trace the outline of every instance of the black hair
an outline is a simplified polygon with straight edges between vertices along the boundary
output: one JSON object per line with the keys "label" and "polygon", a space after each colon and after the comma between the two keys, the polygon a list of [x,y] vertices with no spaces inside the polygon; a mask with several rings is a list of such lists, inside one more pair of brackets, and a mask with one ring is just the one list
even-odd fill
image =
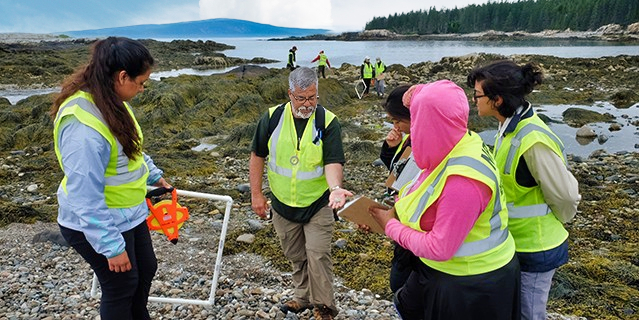
{"label": "black hair", "polygon": [[65,100],[79,90],[84,90],[91,94],[97,107],[101,113],[110,130],[123,147],[123,151],[130,160],[141,153],[141,140],[133,120],[126,108],[115,92],[115,75],[123,70],[132,80],[145,73],[153,67],[154,60],[146,47],[138,41],[122,37],[108,37],[108,38],[96,41],[92,47],[92,53],[89,63],[67,78],[63,84],[61,92],[56,99],[50,112],[54,119],[60,107]]}
{"label": "black hair", "polygon": [[500,60],[485,66],[476,68],[470,72],[467,78],[467,84],[470,88],[474,88],[476,82],[480,82],[483,90],[483,94],[492,100],[499,96],[503,98],[503,103],[498,109],[499,114],[507,118],[512,116],[518,107],[526,103],[525,97],[531,92],[535,86],[541,84],[543,79],[542,72],[538,65],[531,63],[520,66],[514,62],[509,60]]}
{"label": "black hair", "polygon": [[392,90],[386,100],[383,106],[386,112],[392,117],[399,120],[405,120],[410,121],[410,110],[403,105],[402,99],[404,94],[410,87],[410,85],[401,85]]}

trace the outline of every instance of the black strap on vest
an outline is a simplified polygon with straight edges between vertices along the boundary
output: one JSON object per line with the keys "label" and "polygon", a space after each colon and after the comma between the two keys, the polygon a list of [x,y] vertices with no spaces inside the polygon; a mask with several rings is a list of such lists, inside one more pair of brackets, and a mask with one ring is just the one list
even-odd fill
{"label": "black strap on vest", "polygon": [[[315,139],[312,143],[317,144],[319,140],[324,138],[325,126],[325,110],[321,105],[317,105],[315,113],[315,126],[317,130],[317,134]],[[284,110],[285,103],[278,106],[270,117],[269,121],[268,132],[268,139],[276,128]]]}

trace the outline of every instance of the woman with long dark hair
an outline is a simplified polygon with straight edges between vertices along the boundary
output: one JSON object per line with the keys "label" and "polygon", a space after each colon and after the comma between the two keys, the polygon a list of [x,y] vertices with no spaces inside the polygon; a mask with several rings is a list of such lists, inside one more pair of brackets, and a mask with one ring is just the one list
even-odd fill
{"label": "woman with long dark hair", "polygon": [[162,177],[162,172],[142,150],[143,135],[128,101],[144,90],[144,83],[148,80],[154,61],[148,50],[139,41],[118,37],[110,37],[94,43],[90,63],[66,80],[51,110],[51,114],[54,119],[54,143],[57,159],[64,173],[64,177],[57,192],[59,207],[57,220],[64,238],[90,265],[98,278],[102,292],[100,310],[101,320],[150,319],[147,304],[151,283],[157,269],[157,263],[146,221],[148,210],[145,200],[146,185],[171,187]]}

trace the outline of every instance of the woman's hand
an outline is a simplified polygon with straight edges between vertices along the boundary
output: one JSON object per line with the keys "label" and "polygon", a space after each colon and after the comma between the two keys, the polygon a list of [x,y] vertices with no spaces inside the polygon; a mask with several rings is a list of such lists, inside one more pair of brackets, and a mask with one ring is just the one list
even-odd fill
{"label": "woman's hand", "polygon": [[385,139],[385,140],[389,147],[395,147],[401,143],[402,139],[402,134],[396,128],[392,128],[387,135]]}
{"label": "woman's hand", "polygon": [[161,178],[153,184],[153,186],[158,187],[163,187],[168,189],[172,189],[173,187],[163,178]]}
{"label": "woman's hand", "polygon": [[125,272],[130,271],[132,267],[127,253],[126,250],[124,252],[114,257],[108,259],[109,270],[113,272]]}
{"label": "woman's hand", "polygon": [[357,224],[357,228],[366,234],[370,233],[371,231],[371,230],[370,226],[362,224]]}
{"label": "woman's hand", "polygon": [[390,209],[387,210],[382,208],[376,207],[369,207],[368,211],[374,219],[380,226],[384,231],[386,227],[386,225],[390,220],[394,218],[394,208]]}

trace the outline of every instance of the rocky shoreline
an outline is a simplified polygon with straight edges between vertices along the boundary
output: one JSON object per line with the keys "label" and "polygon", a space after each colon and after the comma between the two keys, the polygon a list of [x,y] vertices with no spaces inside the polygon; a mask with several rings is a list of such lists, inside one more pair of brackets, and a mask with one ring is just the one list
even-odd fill
{"label": "rocky shoreline", "polygon": [[[231,196],[234,200],[214,304],[211,308],[153,303],[149,304],[155,319],[310,319],[309,312],[298,317],[280,313],[276,306],[291,295],[289,266],[282,256],[272,227],[268,221],[257,220],[251,210],[248,189],[248,149],[257,119],[266,109],[287,99],[287,70],[246,66],[233,72],[205,77],[187,76],[151,81],[144,93],[135,98],[132,104],[145,135],[145,150],[166,173],[167,179],[179,189]],[[73,250],[56,243],[56,188],[62,177],[51,144],[51,121],[47,114],[54,94],[32,96],[13,105],[0,98],[0,274],[0,319],[59,319],[96,318],[98,301],[89,297],[90,269]],[[583,198],[576,219],[569,224],[571,261],[558,270],[549,304],[550,319],[637,319],[639,315],[639,207],[639,152],[607,153],[601,149],[587,157],[569,156],[569,166],[579,181]],[[321,103],[337,114],[342,124],[346,156],[345,187],[356,193],[376,198],[381,195],[386,171],[376,160],[387,128],[383,122],[382,100],[372,97],[357,99],[352,84],[357,80],[358,67],[346,64],[336,69],[329,79],[320,79]],[[391,251],[390,241],[382,236],[364,235],[345,222],[339,222],[334,238],[335,286],[340,314],[337,319],[398,319],[391,304],[387,278]],[[507,57],[519,62],[535,61],[543,65],[548,81],[530,97],[534,103],[565,104],[610,101],[622,109],[639,102],[639,56],[606,57],[597,59],[566,59],[544,56],[518,55]],[[184,198],[179,202],[190,209],[192,217],[182,230],[179,245],[172,245],[158,234],[153,235],[161,267],[153,287],[153,295],[198,299],[208,298],[224,211],[223,203]],[[438,62],[425,62],[406,67],[398,65],[389,65],[388,90],[398,84],[426,82],[447,78],[462,84],[469,69],[478,63],[506,57],[494,55],[474,55],[463,57],[447,57]],[[476,117],[474,107],[471,111],[471,127],[477,130],[495,125]],[[51,48],[47,53],[32,56],[45,61],[63,54]],[[218,147],[208,151],[193,151],[204,139]],[[580,124],[600,121],[579,116],[563,120]],[[196,57],[187,60],[189,49],[180,50],[183,64],[194,66]],[[183,47],[193,45],[198,50],[214,44],[183,42]],[[639,127],[639,119],[626,119],[625,126]],[[173,47],[156,44],[155,51],[168,52]],[[213,50],[204,57],[215,57]],[[29,50],[16,53],[31,55]],[[172,59],[167,53],[162,59]]]}
{"label": "rocky shoreline", "polygon": [[534,33],[522,31],[509,32],[490,30],[480,32],[465,34],[428,34],[424,35],[410,34],[398,34],[389,30],[383,29],[366,30],[359,32],[345,32],[340,34],[318,35],[313,35],[302,37],[290,37],[286,38],[270,39],[274,41],[281,40],[322,40],[345,41],[385,41],[404,40],[417,41],[440,40],[461,40],[484,41],[514,41],[537,40],[605,41],[610,42],[636,43],[639,42],[639,22],[629,25],[625,28],[617,24],[611,24],[603,26],[593,31],[574,31],[570,29],[562,30],[546,30]]}

